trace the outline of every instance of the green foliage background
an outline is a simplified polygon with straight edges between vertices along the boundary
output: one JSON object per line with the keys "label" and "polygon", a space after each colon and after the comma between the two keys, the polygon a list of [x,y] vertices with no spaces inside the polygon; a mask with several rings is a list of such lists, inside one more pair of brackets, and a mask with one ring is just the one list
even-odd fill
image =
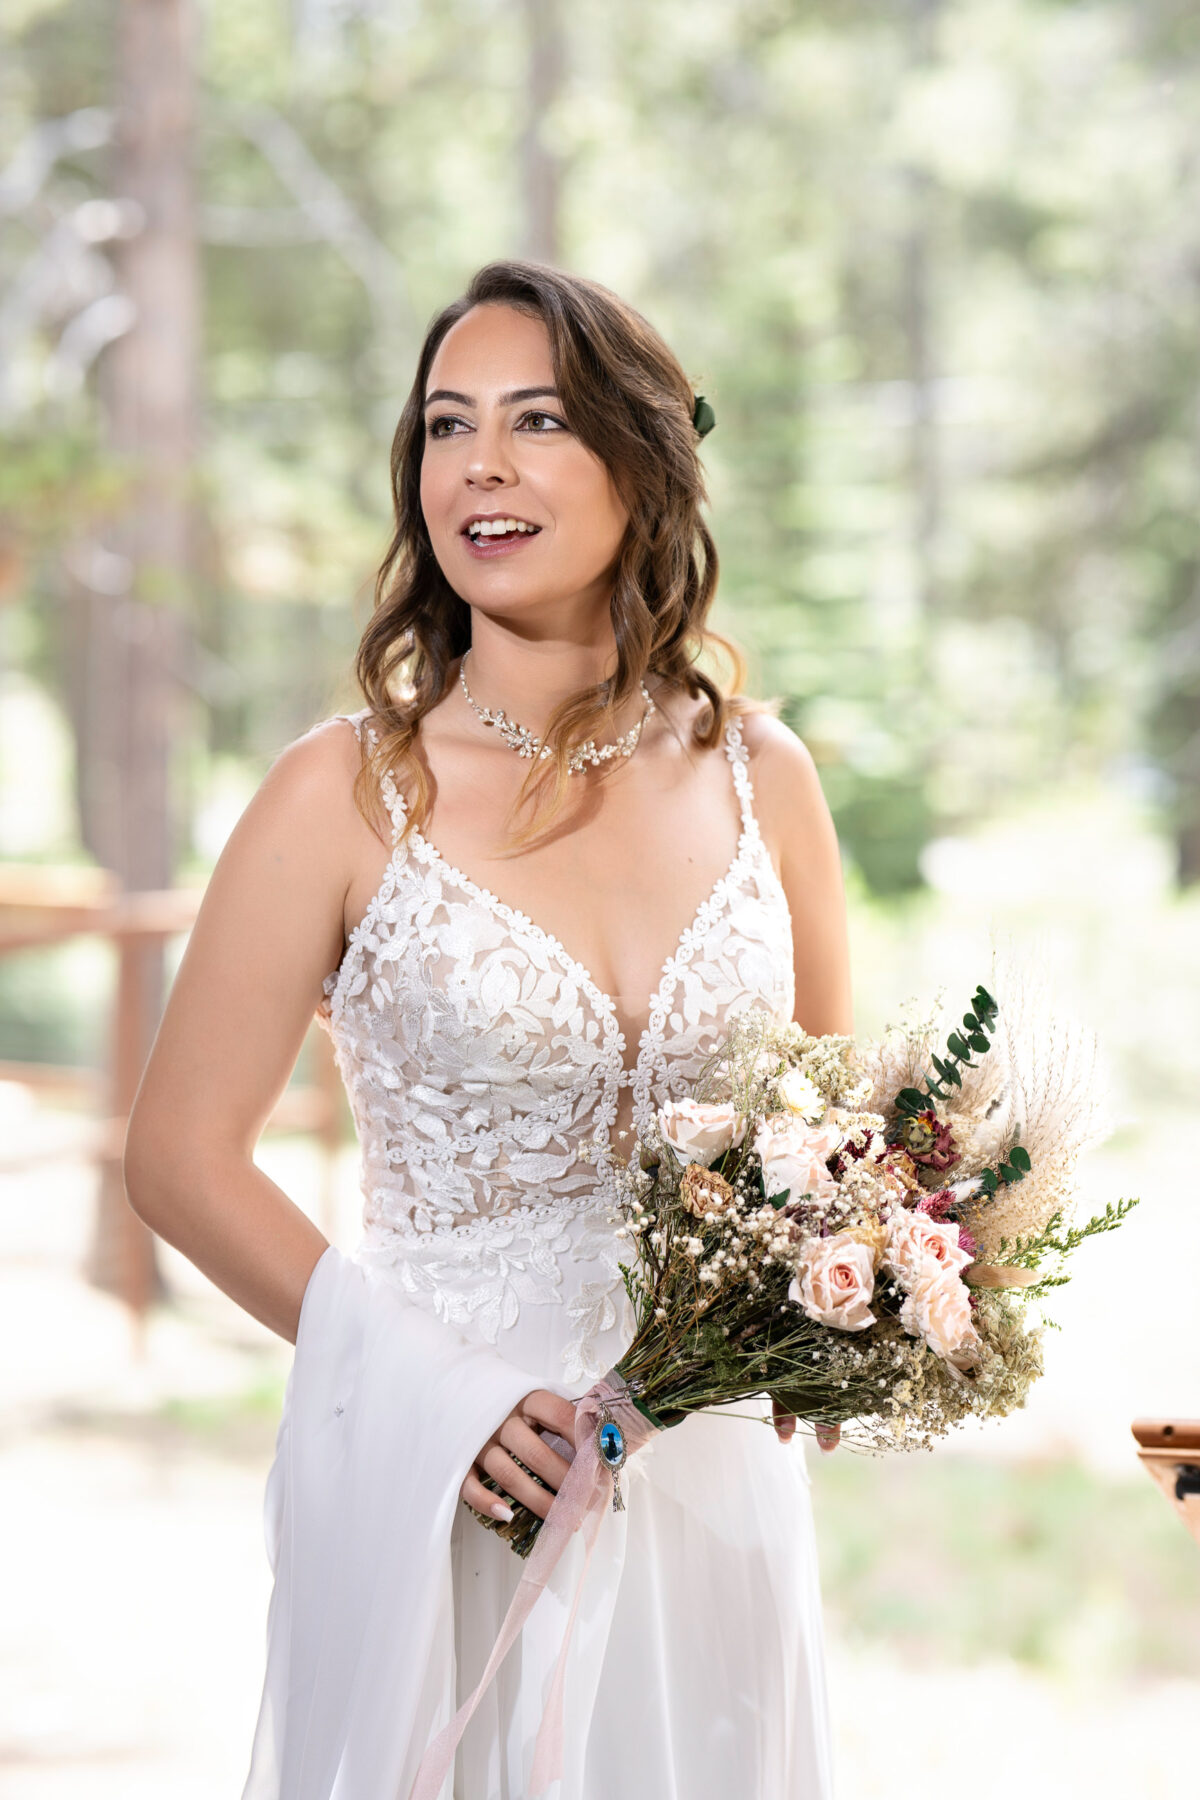
{"label": "green foliage background", "polygon": [[[200,15],[198,160],[204,246],[203,568],[189,604],[198,636],[193,744],[180,746],[182,807],[203,792],[208,755],[263,760],[340,699],[388,518],[387,448],[423,323],[481,261],[523,248],[520,135],[531,128],[559,171],[561,260],[623,291],[663,329],[714,403],[719,425],[704,443],[724,572],[716,622],[748,646],[758,687],[785,695],[785,715],[816,753],[847,853],[866,887],[885,896],[919,885],[922,845],[1019,793],[1078,778],[1123,784],[1160,813],[1189,875],[1200,865],[1200,604],[1198,600],[1196,107],[1200,18],[1176,1],[911,0],[911,4],[588,0],[561,9],[566,73],[552,106],[529,116],[527,9],[495,0],[289,7],[211,0]],[[66,524],[100,512],[119,477],[97,447],[94,392],[63,400],[38,393],[38,368],[62,322],[15,346],[25,402],[7,417],[0,522],[24,556],[19,589],[5,610],[4,658],[55,691],[61,659],[54,559]],[[4,24],[0,164],[35,122],[111,101],[114,5],[22,0]],[[273,122],[336,187],[355,222],[352,251],[277,225],[296,205],[263,143]],[[103,152],[81,152],[58,163],[35,210],[0,220],[0,285],[13,283],[52,217],[107,188]]]}

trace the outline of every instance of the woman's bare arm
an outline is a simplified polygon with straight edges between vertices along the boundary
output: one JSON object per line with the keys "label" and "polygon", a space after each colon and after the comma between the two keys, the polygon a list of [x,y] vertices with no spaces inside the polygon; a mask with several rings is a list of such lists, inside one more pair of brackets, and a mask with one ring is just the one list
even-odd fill
{"label": "woman's bare arm", "polygon": [[345,722],[327,721],[281,752],[232,833],[212,875],[170,995],[132,1111],[125,1150],[125,1180],[134,1211],[245,1309],[290,1342],[295,1342],[304,1288],[327,1243],[319,1229],[253,1162],[258,1137],[287,1081],[321,995],[322,981],[342,955],[345,901],[355,861],[384,850],[353,804],[352,783],[361,758],[356,738]]}
{"label": "woman's bare arm", "polygon": [[853,1018],[846,905],[838,839],[810,751],[788,726],[766,714],[756,714],[745,719],[743,736],[751,755],[750,771],[762,833],[776,859],[792,917],[795,976],[795,1018],[810,1034],[852,1034]]}

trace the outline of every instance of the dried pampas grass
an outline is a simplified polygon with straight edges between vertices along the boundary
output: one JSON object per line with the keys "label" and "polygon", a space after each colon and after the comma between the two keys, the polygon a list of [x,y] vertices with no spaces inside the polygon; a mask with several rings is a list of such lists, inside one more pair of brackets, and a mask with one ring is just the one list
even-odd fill
{"label": "dried pampas grass", "polygon": [[[1042,1232],[1056,1214],[1069,1212],[1077,1196],[1077,1164],[1082,1151],[1106,1135],[1112,1118],[1093,1033],[1061,1012],[1045,976],[1028,963],[995,956],[991,988],[1000,1006],[992,1053],[984,1061],[993,1065],[990,1104],[971,1125],[970,1158],[956,1174],[969,1175],[994,1162],[998,1152],[1017,1141],[1027,1150],[1033,1168],[1023,1181],[1002,1187],[993,1198],[980,1193],[968,1207],[963,1221],[977,1241],[980,1261],[998,1256],[1004,1246]],[[963,1117],[955,1106],[957,1132]]]}

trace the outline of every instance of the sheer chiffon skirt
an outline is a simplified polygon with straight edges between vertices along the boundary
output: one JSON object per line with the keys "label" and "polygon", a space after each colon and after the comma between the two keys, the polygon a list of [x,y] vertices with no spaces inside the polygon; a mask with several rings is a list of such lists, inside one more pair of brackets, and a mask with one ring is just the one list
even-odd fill
{"label": "sheer chiffon skirt", "polygon": [[[565,1709],[566,1768],[550,1800],[826,1800],[832,1792],[818,1574],[803,1442],[779,1445],[768,1422],[770,1408],[756,1404],[762,1423],[723,1414],[694,1416],[641,1449],[622,1472],[627,1512],[606,1516],[588,1575],[571,1650]],[[459,1746],[453,1800],[523,1800],[541,1706],[580,1566],[578,1552],[560,1570]],[[460,1509],[451,1537],[458,1705],[475,1685],[513,1592],[521,1565],[510,1549]]]}
{"label": "sheer chiffon skirt", "polygon": [[[524,1565],[460,1503],[457,1490],[473,1458],[519,1399],[539,1385],[575,1398],[591,1384],[559,1381],[565,1306],[525,1306],[494,1348],[434,1317],[380,1269],[328,1248],[307,1289],[265,1502],[266,1540],[273,1574],[263,1695],[243,1800],[407,1800],[424,1748],[478,1683]],[[817,1564],[803,1441],[779,1445],[764,1400],[683,1421],[633,1454],[621,1477],[627,1510],[604,1515],[587,1572],[566,1668],[564,1770],[546,1800],[829,1800],[831,1785]],[[440,1800],[525,1800],[537,1731],[583,1560],[578,1536],[562,1559],[464,1735]],[[619,1328],[596,1346],[614,1363],[625,1345]]]}

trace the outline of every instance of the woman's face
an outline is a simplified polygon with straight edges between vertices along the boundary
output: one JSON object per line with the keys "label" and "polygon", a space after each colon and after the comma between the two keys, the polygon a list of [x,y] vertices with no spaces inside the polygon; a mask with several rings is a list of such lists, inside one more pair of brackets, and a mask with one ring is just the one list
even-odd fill
{"label": "woman's face", "polygon": [[571,432],[555,390],[549,335],[541,319],[498,304],[477,305],[450,329],[434,357],[427,385],[420,502],[434,551],[449,585],[467,604],[506,615],[565,600],[606,606],[628,518],[605,464]]}

